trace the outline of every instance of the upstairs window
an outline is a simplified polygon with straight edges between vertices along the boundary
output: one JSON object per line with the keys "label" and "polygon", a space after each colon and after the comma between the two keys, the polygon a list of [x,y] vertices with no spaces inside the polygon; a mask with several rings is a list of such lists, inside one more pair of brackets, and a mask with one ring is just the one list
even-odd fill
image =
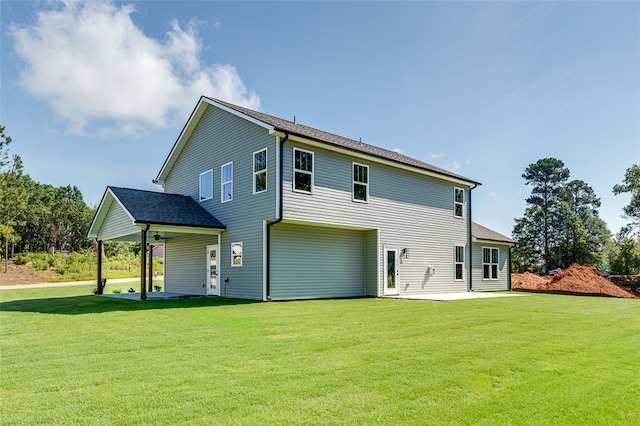
{"label": "upstairs window", "polygon": [[227,202],[233,200],[233,162],[225,164],[221,167],[221,202]]}
{"label": "upstairs window", "polygon": [[294,167],[293,190],[299,192],[312,193],[314,176],[313,178],[313,152],[296,149],[294,147]]}
{"label": "upstairs window", "polygon": [[455,280],[463,280],[464,262],[464,246],[455,246]]}
{"label": "upstairs window", "polygon": [[353,201],[364,202],[368,202],[368,166],[359,164],[353,163],[353,174],[352,197]]}
{"label": "upstairs window", "polygon": [[199,200],[204,201],[213,198],[213,170],[209,170],[200,174],[199,181]]}
{"label": "upstairs window", "polygon": [[483,247],[483,279],[488,280],[498,280],[498,270],[499,248],[491,248]]}
{"label": "upstairs window", "polygon": [[464,192],[464,190],[459,188],[454,188],[454,216],[457,217],[463,217]]}
{"label": "upstairs window", "polygon": [[267,190],[267,150],[266,148],[253,154],[253,193],[256,194]]}

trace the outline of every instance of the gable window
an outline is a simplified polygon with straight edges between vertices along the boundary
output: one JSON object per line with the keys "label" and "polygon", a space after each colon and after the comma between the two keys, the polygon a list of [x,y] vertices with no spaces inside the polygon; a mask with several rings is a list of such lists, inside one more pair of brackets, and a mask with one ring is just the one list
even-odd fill
{"label": "gable window", "polygon": [[233,200],[233,162],[225,164],[221,167],[221,202],[225,202]]}
{"label": "gable window", "polygon": [[266,148],[253,154],[253,193],[256,194],[267,190],[267,150]]}
{"label": "gable window", "polygon": [[312,192],[313,184],[313,152],[296,149],[294,147],[294,172],[293,187],[294,191],[310,193]]}
{"label": "gable window", "polygon": [[455,280],[463,280],[464,262],[464,246],[459,246],[455,245]]}
{"label": "gable window", "polygon": [[199,181],[199,200],[202,201],[207,200],[213,198],[213,170],[209,170],[200,174]]}
{"label": "gable window", "polygon": [[231,244],[231,266],[234,267],[238,267],[243,265],[243,243],[241,242],[235,242]]}
{"label": "gable window", "polygon": [[498,270],[499,248],[491,248],[483,247],[483,261],[482,265],[483,269],[483,279],[488,280],[498,280]]}
{"label": "gable window", "polygon": [[454,216],[457,217],[463,217],[463,212],[464,194],[464,190],[459,188],[454,188]]}
{"label": "gable window", "polygon": [[368,201],[368,166],[355,163],[353,163],[353,186],[352,197],[353,201],[366,202]]}

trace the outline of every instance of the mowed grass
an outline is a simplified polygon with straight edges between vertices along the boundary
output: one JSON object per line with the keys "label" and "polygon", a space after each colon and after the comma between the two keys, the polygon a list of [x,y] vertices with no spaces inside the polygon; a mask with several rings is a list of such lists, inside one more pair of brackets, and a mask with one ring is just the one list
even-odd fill
{"label": "mowed grass", "polygon": [[119,300],[88,295],[92,286],[1,291],[1,424],[180,424],[315,425],[338,424],[537,424],[640,425],[640,300],[533,294],[517,297],[440,302],[361,299],[257,303],[222,299],[198,299],[151,301]]}

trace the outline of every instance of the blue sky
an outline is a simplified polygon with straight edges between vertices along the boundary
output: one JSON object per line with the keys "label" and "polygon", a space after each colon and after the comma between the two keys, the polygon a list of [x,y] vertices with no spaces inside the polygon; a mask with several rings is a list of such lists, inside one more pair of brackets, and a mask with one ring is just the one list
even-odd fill
{"label": "blue sky", "polygon": [[1,1],[1,122],[14,141],[10,149],[23,157],[26,172],[41,183],[78,186],[88,203],[97,205],[107,185],[159,190],[152,182],[201,94],[212,96],[330,132],[402,153],[456,172],[484,184],[473,192],[473,220],[509,236],[515,219],[523,215],[529,190],[521,176],[527,166],[545,157],[562,159],[574,178],[589,183],[603,202],[599,213],[614,233],[627,222],[620,216],[630,197],[611,193],[612,186],[623,181],[625,169],[640,162],[640,2],[183,2],[161,1],[115,2]]}

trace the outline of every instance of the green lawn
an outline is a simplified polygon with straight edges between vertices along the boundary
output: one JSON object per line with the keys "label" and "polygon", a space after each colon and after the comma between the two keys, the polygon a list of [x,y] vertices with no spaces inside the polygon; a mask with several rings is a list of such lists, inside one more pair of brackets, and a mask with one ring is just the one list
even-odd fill
{"label": "green lawn", "polygon": [[364,299],[258,303],[219,299],[132,301],[90,296],[91,286],[1,291],[1,392],[0,424],[181,424],[290,424],[453,424],[640,425],[640,300],[533,294],[523,297],[437,302]]}

